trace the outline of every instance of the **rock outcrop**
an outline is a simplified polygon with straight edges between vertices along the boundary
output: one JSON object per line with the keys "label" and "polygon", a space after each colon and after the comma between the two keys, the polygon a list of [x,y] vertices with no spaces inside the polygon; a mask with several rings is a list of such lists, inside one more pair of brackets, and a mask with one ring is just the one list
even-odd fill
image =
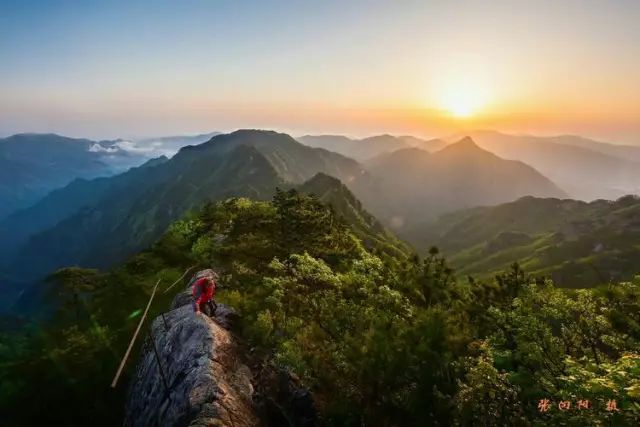
{"label": "rock outcrop", "polygon": [[[220,303],[215,320],[203,315],[195,315],[191,306],[188,293],[180,293],[174,300],[171,311],[155,319],[151,327],[151,336],[147,338],[130,389],[126,410],[124,426],[232,426],[236,427],[255,426],[260,424],[252,403],[253,388],[251,370],[240,360],[237,341],[228,329],[234,312]],[[162,370],[158,365],[158,357],[162,365]]]}

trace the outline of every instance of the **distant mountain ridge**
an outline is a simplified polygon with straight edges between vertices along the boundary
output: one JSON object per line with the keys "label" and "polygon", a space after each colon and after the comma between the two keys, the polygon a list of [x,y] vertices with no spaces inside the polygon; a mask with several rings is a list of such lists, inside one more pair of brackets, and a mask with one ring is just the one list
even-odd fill
{"label": "distant mountain ridge", "polygon": [[145,153],[150,156],[160,156],[162,155],[170,157],[174,155],[183,147],[190,145],[195,145],[203,143],[209,140],[213,137],[220,134],[220,132],[211,132],[207,133],[194,135],[186,135],[167,136],[138,139],[132,141],[132,145],[134,149]]}
{"label": "distant mountain ridge", "polygon": [[364,163],[375,161],[376,157],[383,156],[397,150],[407,148],[418,148],[431,152],[435,152],[465,136],[469,136],[481,147],[507,160],[519,160],[531,166],[550,179],[565,191],[570,197],[588,201],[600,198],[615,199],[628,194],[640,194],[640,146],[611,144],[573,135],[544,136],[516,135],[489,130],[470,130],[450,137],[426,141],[409,136],[398,136],[384,135],[358,140],[339,135],[310,135],[299,137],[299,141],[310,146],[321,147],[340,153]]}
{"label": "distant mountain ridge", "polygon": [[[270,198],[276,187],[289,188],[300,187],[302,191],[320,192],[319,196],[342,212],[357,229],[368,230],[363,239],[372,243],[390,241],[385,226],[399,233],[412,242],[420,242],[408,232],[444,213],[477,206],[499,205],[526,196],[566,198],[566,193],[535,169],[519,161],[505,160],[481,148],[469,137],[433,153],[417,148],[405,148],[381,155],[363,165],[348,157],[324,149],[305,146],[286,134],[261,130],[240,130],[214,136],[205,143],[183,147],[174,157],[155,159],[114,177],[75,181],[51,194],[35,205],[0,222],[0,261],[4,260],[3,273],[9,278],[24,274],[37,278],[61,266],[80,265],[91,267],[106,267],[151,244],[171,222],[208,201],[240,196],[261,200]],[[517,241],[521,236],[503,236],[506,242]],[[30,270],[23,273],[19,268],[30,264]]]}
{"label": "distant mountain ridge", "polygon": [[629,160],[636,162],[640,162],[640,146],[634,145],[629,145],[615,144],[598,141],[580,136],[576,135],[557,135],[559,136],[547,137],[538,137],[540,138],[557,143],[576,146],[620,158],[620,159]]}
{"label": "distant mountain ridge", "polygon": [[118,148],[113,141],[94,141],[86,139],[70,138],[54,134],[35,134],[29,133],[14,135],[0,140],[0,219],[18,210],[29,206],[52,190],[66,185],[76,178],[90,178],[113,175],[145,161],[142,157]]}
{"label": "distant mountain ridge", "polygon": [[550,180],[531,167],[519,161],[506,160],[478,147],[472,139],[467,137],[432,154],[416,148],[402,149],[386,155],[381,155],[366,165],[372,179],[353,182],[353,191],[370,211],[393,229],[399,230],[429,218],[433,218],[442,213],[472,206],[497,204],[513,200],[526,195],[553,197],[566,197],[565,193]]}
{"label": "distant mountain ridge", "polygon": [[213,152],[227,152],[240,144],[254,147],[262,153],[285,180],[294,183],[300,183],[312,177],[319,171],[342,179],[351,177],[364,172],[361,166],[355,161],[342,155],[320,148],[310,148],[300,143],[287,134],[266,130],[239,130],[228,134],[217,135],[207,142],[199,145],[184,147],[177,156],[188,156],[201,155]]}
{"label": "distant mountain ridge", "polygon": [[522,135],[510,135],[492,131],[472,131],[468,133],[479,146],[488,150],[505,159],[519,160],[532,166],[557,184],[573,198],[590,201],[601,198],[614,199],[629,194],[640,194],[640,147],[618,145],[602,143],[575,136],[541,137]]}
{"label": "distant mountain ridge", "polygon": [[339,153],[357,160],[363,162],[367,161],[379,155],[390,153],[399,149],[414,147],[422,149],[431,152],[440,149],[447,144],[443,141],[435,139],[429,140],[425,140],[411,136],[395,136],[384,134],[361,139],[353,139],[339,135],[308,135],[296,138],[298,141],[308,146],[322,148]]}

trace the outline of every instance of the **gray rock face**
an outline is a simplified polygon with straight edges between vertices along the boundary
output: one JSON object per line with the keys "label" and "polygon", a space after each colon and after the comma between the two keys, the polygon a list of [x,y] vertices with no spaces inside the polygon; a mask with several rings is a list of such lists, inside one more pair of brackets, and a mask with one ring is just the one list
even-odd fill
{"label": "gray rock face", "polygon": [[170,309],[174,310],[183,306],[192,304],[193,300],[191,293],[187,290],[184,291],[179,293],[174,297]]}
{"label": "gray rock face", "polygon": [[[232,308],[222,304],[218,304],[218,307],[215,313],[216,322],[226,329],[231,329],[238,316],[236,312]],[[173,300],[171,306],[171,310],[187,305],[191,306],[193,302],[190,288],[188,286],[186,290],[176,295]]]}
{"label": "gray rock face", "polygon": [[[251,370],[239,360],[237,344],[232,334],[226,328],[233,317],[233,311],[219,303],[215,320],[193,313],[189,292],[183,292],[174,299],[171,311],[153,321],[151,328],[153,339],[147,338],[131,386],[127,404],[124,426],[230,426],[239,427],[260,425],[252,404],[253,387],[251,383]],[[166,382],[166,386],[154,352],[154,343],[157,350]]]}

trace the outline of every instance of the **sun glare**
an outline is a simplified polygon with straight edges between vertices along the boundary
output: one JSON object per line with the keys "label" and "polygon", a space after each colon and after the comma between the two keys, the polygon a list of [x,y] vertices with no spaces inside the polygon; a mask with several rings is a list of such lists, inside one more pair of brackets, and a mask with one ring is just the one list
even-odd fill
{"label": "sun glare", "polygon": [[454,116],[460,118],[467,118],[477,114],[480,109],[484,106],[486,97],[482,90],[464,85],[460,85],[449,90],[444,96],[443,107]]}

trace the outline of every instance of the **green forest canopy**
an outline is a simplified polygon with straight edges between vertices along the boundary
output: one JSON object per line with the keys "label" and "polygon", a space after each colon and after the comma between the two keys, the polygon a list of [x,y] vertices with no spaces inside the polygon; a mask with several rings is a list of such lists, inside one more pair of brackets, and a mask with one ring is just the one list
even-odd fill
{"label": "green forest canopy", "polygon": [[[517,265],[487,281],[459,281],[435,247],[424,258],[408,255],[404,247],[388,250],[397,240],[382,241],[379,233],[365,246],[366,230],[356,232],[341,216],[318,199],[292,191],[278,191],[270,203],[238,198],[212,203],[174,223],[159,241],[121,266],[105,273],[77,268],[61,269],[50,278],[57,284],[49,298],[58,304],[55,317],[43,326],[29,325],[16,332],[5,332],[0,343],[0,412],[7,425],[51,423],[57,425],[113,425],[121,423],[126,387],[110,390],[109,383],[154,282],[159,278],[166,287],[191,265],[212,266],[222,273],[219,298],[240,312],[240,332],[266,361],[291,370],[312,390],[324,420],[331,425],[466,425],[593,424],[636,425],[640,419],[640,279],[593,289],[568,290],[556,288],[551,281],[527,276]],[[152,317],[168,309],[172,294],[162,294],[152,307]],[[548,399],[552,404],[546,413],[538,410],[539,399]],[[578,410],[578,399],[591,401],[590,409]],[[614,399],[620,411],[607,411],[606,403]],[[570,410],[559,410],[559,401],[572,401]],[[125,382],[135,363],[129,362]]]}

